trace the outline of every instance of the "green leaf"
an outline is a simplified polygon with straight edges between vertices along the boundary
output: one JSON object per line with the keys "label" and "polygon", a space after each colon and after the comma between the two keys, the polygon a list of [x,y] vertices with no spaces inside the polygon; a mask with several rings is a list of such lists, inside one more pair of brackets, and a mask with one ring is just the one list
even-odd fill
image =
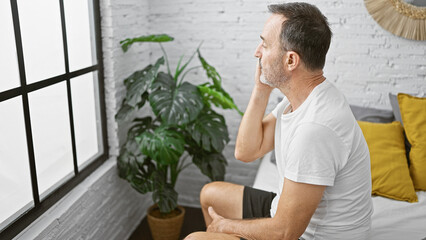
{"label": "green leaf", "polygon": [[133,139],[137,136],[141,135],[144,132],[150,129],[154,129],[158,127],[159,126],[154,125],[151,117],[145,117],[143,118],[135,118],[133,121],[134,124],[132,125],[128,131],[128,139]]}
{"label": "green leaf", "polygon": [[136,156],[129,151],[128,151],[126,147],[125,146],[120,149],[120,153],[117,159],[117,168],[119,177],[127,180],[131,179],[132,176],[134,172],[135,172],[134,167],[137,162],[137,156]]}
{"label": "green leaf", "polygon": [[182,55],[179,60],[177,65],[174,78],[176,82],[178,75],[178,71],[179,73],[181,63],[183,59],[184,55]]}
{"label": "green leaf", "polygon": [[155,79],[157,75],[160,65],[164,64],[164,57],[160,57],[156,62],[154,66],[150,65],[143,70],[142,71],[138,71],[134,73],[129,77],[125,79],[125,84],[127,88],[126,99],[126,104],[135,107],[141,100],[143,93],[148,90],[152,83]]}
{"label": "green leaf", "polygon": [[207,151],[213,151],[213,149],[218,152],[222,152],[225,146],[229,141],[229,135],[225,121],[222,115],[219,114],[210,109],[205,108],[200,114],[198,118],[194,121],[187,125],[186,129],[191,135],[193,140],[200,146]]}
{"label": "green leaf", "polygon": [[128,52],[127,51],[133,43],[138,42],[167,42],[172,41],[175,39],[174,38],[166,34],[159,34],[157,35],[152,35],[142,36],[135,38],[128,38],[124,40],[120,41],[121,46],[123,51],[126,52]]}
{"label": "green leaf", "polygon": [[179,61],[179,63],[177,67],[176,72],[174,77],[175,81],[177,81],[179,76],[184,70],[192,60],[195,55],[195,53],[199,51],[197,47],[197,49],[191,56],[185,64],[179,69],[181,61],[183,57],[183,55]]}
{"label": "green leaf", "polygon": [[117,162],[118,171],[121,178],[126,179],[135,190],[142,194],[145,194],[149,192],[153,192],[153,199],[155,203],[157,203],[162,213],[167,213],[176,208],[178,194],[173,188],[171,184],[166,182],[167,176],[166,171],[163,170],[165,166],[155,165],[150,157],[142,157],[135,141],[128,141],[121,149]]}
{"label": "green leaf", "polygon": [[223,181],[226,170],[225,168],[227,164],[226,158],[220,153],[208,152],[204,151],[200,151],[193,155],[193,163],[200,169],[203,174],[207,176],[213,181]]}
{"label": "green leaf", "polygon": [[209,102],[214,104],[215,106],[220,107],[224,109],[234,109],[238,111],[242,116],[243,114],[238,108],[231,97],[222,89],[218,90],[211,86],[205,84],[203,85],[199,85],[198,88],[202,94],[204,102]]}
{"label": "green leaf", "polygon": [[165,174],[161,171],[157,171],[154,177],[155,189],[152,196],[153,200],[158,206],[161,213],[168,213],[175,209],[177,206],[178,193],[176,192],[171,184],[165,182],[164,177]]}
{"label": "green leaf", "polygon": [[236,105],[232,97],[222,88],[221,87],[218,91],[222,93],[227,99],[231,101],[233,106],[232,108],[234,109],[242,116],[245,114],[241,111],[239,109]]}
{"label": "green leaf", "polygon": [[200,52],[198,48],[197,50],[199,59],[202,64],[202,65],[205,70],[208,77],[208,78],[212,79],[214,87],[218,89],[222,88],[221,87],[222,78],[221,77],[214,67],[208,64],[206,60],[202,57]]}
{"label": "green leaf", "polygon": [[170,75],[162,72],[160,72],[152,85],[152,91],[149,97],[150,104],[155,114],[160,116],[163,122],[169,124],[183,125],[195,119],[203,108],[203,103],[201,95],[198,91],[197,87],[187,82],[185,82],[178,87],[177,88],[176,83]]}
{"label": "green leaf", "polygon": [[149,97],[149,93],[146,91],[142,94],[141,99],[137,104],[137,108],[139,109],[142,108],[145,104]]}
{"label": "green leaf", "polygon": [[145,131],[140,135],[136,137],[136,141],[137,141],[140,147],[143,154],[148,156],[157,162],[157,163],[165,165],[177,163],[184,151],[184,139],[182,135],[174,130],[164,127],[159,127],[153,131]]}
{"label": "green leaf", "polygon": [[[151,190],[142,182],[142,177],[144,182],[148,181],[153,171],[153,167],[155,168],[150,159],[143,157],[139,149],[139,146],[134,139],[128,138],[125,144],[121,147],[119,155],[117,159],[117,165],[119,176],[124,179],[131,183],[134,188],[140,192],[145,193]],[[140,186],[142,184],[145,186]],[[143,174],[143,176],[140,175]]]}
{"label": "green leaf", "polygon": [[119,121],[121,121],[127,118],[134,109],[135,108],[123,102],[119,110],[115,116],[115,119]]}
{"label": "green leaf", "polygon": [[151,159],[147,158],[146,157],[142,163],[138,163],[136,167],[133,168],[137,170],[129,180],[129,181],[132,187],[139,192],[143,194],[150,192],[155,191],[155,179],[154,177],[157,171],[156,165],[152,163]]}
{"label": "green leaf", "polygon": [[126,96],[122,103],[121,107],[115,116],[116,120],[122,121],[126,119],[136,108],[136,107],[141,108],[145,103],[148,97],[148,93],[145,92],[150,88],[152,81],[156,78],[160,65],[164,64],[164,58],[160,57],[154,65],[150,65],[142,70],[135,72],[124,80],[124,84],[126,87]]}
{"label": "green leaf", "polygon": [[[129,105],[125,102],[123,102],[118,112],[115,116],[115,118],[119,121],[125,120],[135,109],[136,108]],[[137,104],[137,108],[139,109],[143,107],[148,99],[149,95],[148,92],[144,92],[141,97],[141,99]],[[123,101],[125,101],[124,99]]]}
{"label": "green leaf", "polygon": [[225,109],[234,109],[238,111],[240,115],[244,115],[238,108],[235,104],[231,96],[223,89],[221,85],[222,81],[221,77],[214,67],[208,64],[207,62],[202,56],[199,50],[197,50],[199,59],[203,67],[206,72],[208,78],[209,78],[213,81],[213,85],[211,87],[205,84],[197,86],[202,91],[204,100],[213,103],[215,106],[224,108]]}

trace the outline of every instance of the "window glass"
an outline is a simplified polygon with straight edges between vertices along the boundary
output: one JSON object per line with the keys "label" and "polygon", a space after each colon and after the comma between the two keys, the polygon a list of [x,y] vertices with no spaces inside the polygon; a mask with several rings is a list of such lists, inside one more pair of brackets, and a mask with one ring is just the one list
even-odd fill
{"label": "window glass", "polygon": [[27,146],[26,136],[23,112],[21,97],[18,97],[0,102],[0,172],[0,230],[15,217],[29,208],[33,206],[33,200]]}
{"label": "window glass", "polygon": [[61,22],[60,9],[58,0],[44,0],[40,1],[30,0],[18,0],[18,7],[24,56],[27,83],[31,83],[56,76],[65,73],[64,55]]}
{"label": "window glass", "polygon": [[92,1],[88,0],[64,0],[65,12],[65,18],[67,33],[67,41],[70,71],[74,71],[82,68],[89,67],[96,64],[94,29]]}
{"label": "window glass", "polygon": [[74,121],[76,142],[77,158],[79,169],[89,163],[102,152],[102,145],[101,126],[100,111],[97,80],[97,72],[93,72],[71,79],[71,85],[73,109],[73,115]]}
{"label": "window glass", "polygon": [[73,158],[70,129],[70,125],[67,95],[66,82],[64,81],[36,91],[29,94],[29,100],[31,123],[32,127],[36,167],[39,192],[43,197],[49,193],[55,188],[74,175]]}
{"label": "window glass", "polygon": [[15,39],[10,2],[11,1],[0,1],[0,30],[1,34],[0,41],[0,73],[2,74],[2,78],[0,81],[0,92],[13,88],[20,86],[19,70],[18,66]]}
{"label": "window glass", "polygon": [[[103,68],[102,62],[97,62],[97,43],[100,43],[100,36],[96,34],[100,27],[99,8],[94,9],[94,4],[99,5],[99,0],[0,0],[0,71],[2,75],[0,82],[0,239],[16,236],[29,224],[57,202],[74,186],[82,181],[86,175],[78,173],[92,162],[100,163],[105,160],[104,131],[105,109],[100,98],[103,86],[98,70]],[[25,79],[29,87],[21,87],[21,81]],[[15,31],[21,35],[19,39],[15,38]],[[68,66],[70,74],[66,74]],[[42,84],[34,84],[42,80]],[[30,111],[26,115],[24,109]],[[71,125],[74,131],[72,136]]]}

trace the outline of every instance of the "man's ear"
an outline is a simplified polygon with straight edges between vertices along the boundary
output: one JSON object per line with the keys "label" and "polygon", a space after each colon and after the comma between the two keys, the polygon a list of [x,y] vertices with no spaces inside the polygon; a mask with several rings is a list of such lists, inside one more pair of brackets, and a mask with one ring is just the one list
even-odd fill
{"label": "man's ear", "polygon": [[285,60],[284,64],[286,69],[287,67],[287,70],[291,71],[295,69],[299,66],[300,62],[300,57],[296,52],[292,51],[287,51],[285,55]]}

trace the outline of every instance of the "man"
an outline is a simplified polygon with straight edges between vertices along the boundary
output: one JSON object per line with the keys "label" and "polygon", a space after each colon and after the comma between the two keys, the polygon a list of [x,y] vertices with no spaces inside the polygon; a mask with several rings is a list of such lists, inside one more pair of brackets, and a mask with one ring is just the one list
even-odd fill
{"label": "man", "polygon": [[[261,37],[262,41],[256,49],[255,55],[259,60],[255,76],[255,85],[247,109],[241,122],[236,142],[235,158],[245,162],[252,162],[275,148],[278,172],[280,177],[279,190],[277,194],[225,182],[214,182],[206,185],[201,191],[200,200],[208,232],[199,232],[189,235],[187,239],[338,239],[367,239],[371,224],[372,205],[371,198],[371,182],[369,153],[365,140],[344,96],[323,75],[323,69],[332,34],[326,19],[315,6],[305,3],[289,3],[285,4],[270,5],[269,9],[272,14],[265,24]],[[263,118],[270,94],[273,88],[278,88],[285,96],[282,102],[267,116]]]}

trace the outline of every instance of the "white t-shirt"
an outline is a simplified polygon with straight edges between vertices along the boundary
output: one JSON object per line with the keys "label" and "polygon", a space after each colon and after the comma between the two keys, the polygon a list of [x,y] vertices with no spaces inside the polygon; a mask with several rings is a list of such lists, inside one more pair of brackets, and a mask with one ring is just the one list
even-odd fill
{"label": "white t-shirt", "polygon": [[293,112],[281,114],[290,104],[286,96],[272,112],[277,119],[275,134],[275,150],[278,172],[280,177],[279,192],[272,202],[271,211],[271,216],[275,215],[285,178],[298,182],[326,186],[323,196],[302,237],[304,239],[357,239],[367,239],[371,225],[371,217],[373,210],[371,195],[371,179],[369,151],[361,130],[355,119],[343,94],[329,81],[326,80],[317,86],[313,90],[304,102]]}

